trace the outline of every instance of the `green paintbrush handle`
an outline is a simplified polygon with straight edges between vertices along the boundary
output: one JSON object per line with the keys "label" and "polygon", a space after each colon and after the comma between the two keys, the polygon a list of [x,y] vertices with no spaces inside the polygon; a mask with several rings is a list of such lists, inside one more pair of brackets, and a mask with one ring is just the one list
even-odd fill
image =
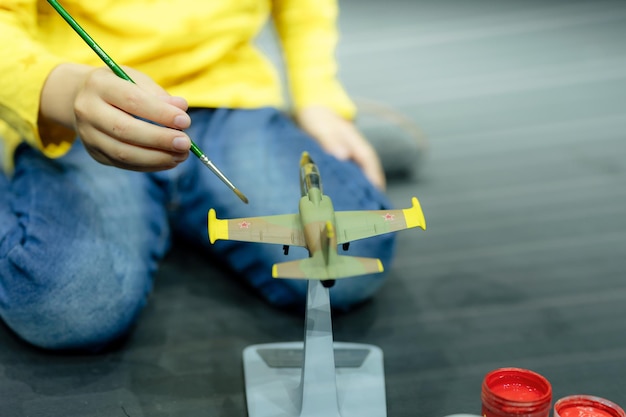
{"label": "green paintbrush handle", "polygon": [[134,81],[123,70],[89,35],[73,18],[56,0],[47,0],[48,2],[61,16],[72,28],[91,48],[110,69],[119,77],[134,83]]}

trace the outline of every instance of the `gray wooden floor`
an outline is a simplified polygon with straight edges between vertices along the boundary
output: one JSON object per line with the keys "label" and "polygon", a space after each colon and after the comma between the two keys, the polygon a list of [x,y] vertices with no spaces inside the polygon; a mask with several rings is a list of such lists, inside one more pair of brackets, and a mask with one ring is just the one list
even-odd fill
{"label": "gray wooden floor", "polygon": [[[555,398],[576,393],[595,394],[626,406],[626,1],[376,0],[342,0],[342,38],[339,55],[344,83],[357,99],[388,105],[417,123],[429,140],[429,150],[411,177],[392,180],[388,192],[397,206],[407,205],[412,194],[420,198],[428,223],[427,232],[401,232],[399,253],[388,282],[376,299],[353,313],[334,318],[336,340],[377,344],[384,350],[389,417],[441,417],[455,412],[480,413],[480,383],[486,371],[503,366],[526,367],[542,373],[551,381]],[[26,347],[0,326],[0,417],[179,416],[246,416],[241,351],[248,344],[300,340],[304,318],[271,309],[192,249],[178,247],[163,266],[156,281],[156,291],[132,338],[117,351],[95,356],[51,355]],[[395,131],[374,115],[365,114],[360,121],[365,131],[380,133],[381,125],[393,139]]]}

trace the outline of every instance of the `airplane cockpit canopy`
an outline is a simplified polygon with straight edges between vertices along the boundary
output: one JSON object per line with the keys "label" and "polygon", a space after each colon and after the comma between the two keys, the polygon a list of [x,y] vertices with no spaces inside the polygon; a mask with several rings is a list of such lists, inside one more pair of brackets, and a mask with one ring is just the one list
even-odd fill
{"label": "airplane cockpit canopy", "polygon": [[320,175],[315,165],[311,164],[302,168],[302,172],[303,182],[302,186],[303,188],[303,195],[308,194],[309,190],[313,188],[316,188],[323,192],[322,187]]}

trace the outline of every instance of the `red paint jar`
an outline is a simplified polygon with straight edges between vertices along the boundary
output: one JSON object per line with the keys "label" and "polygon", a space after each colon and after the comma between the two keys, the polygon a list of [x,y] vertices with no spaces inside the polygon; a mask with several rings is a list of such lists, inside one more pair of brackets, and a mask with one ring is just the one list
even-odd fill
{"label": "red paint jar", "polygon": [[552,398],[552,388],[547,379],[539,374],[529,370],[518,368],[502,368],[489,372],[484,378],[481,391],[482,413],[484,417],[549,417]]}
{"label": "red paint jar", "polygon": [[554,417],[626,417],[625,411],[618,405],[608,400],[594,396],[584,395],[573,395],[559,399],[555,404],[554,409]]}

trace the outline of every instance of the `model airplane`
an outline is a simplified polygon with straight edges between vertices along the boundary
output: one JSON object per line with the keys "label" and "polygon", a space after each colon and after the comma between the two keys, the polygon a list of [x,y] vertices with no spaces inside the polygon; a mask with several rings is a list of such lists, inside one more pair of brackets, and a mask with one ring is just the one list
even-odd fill
{"label": "model airplane", "polygon": [[416,227],[426,228],[424,216],[417,198],[412,197],[412,208],[391,210],[334,211],[331,199],[323,193],[319,171],[307,152],[303,152],[300,163],[300,182],[302,195],[299,205],[299,213],[234,219],[217,219],[214,208],[209,210],[208,217],[208,227],[209,239],[212,244],[218,239],[229,240],[281,244],[286,255],[290,245],[305,247],[309,253],[309,258],[275,264],[272,270],[272,277],[279,278],[312,279],[326,281],[330,284],[336,279],[382,272],[384,267],[379,259],[339,255],[336,247],[341,244],[344,250],[348,250],[349,242],[378,235]]}

